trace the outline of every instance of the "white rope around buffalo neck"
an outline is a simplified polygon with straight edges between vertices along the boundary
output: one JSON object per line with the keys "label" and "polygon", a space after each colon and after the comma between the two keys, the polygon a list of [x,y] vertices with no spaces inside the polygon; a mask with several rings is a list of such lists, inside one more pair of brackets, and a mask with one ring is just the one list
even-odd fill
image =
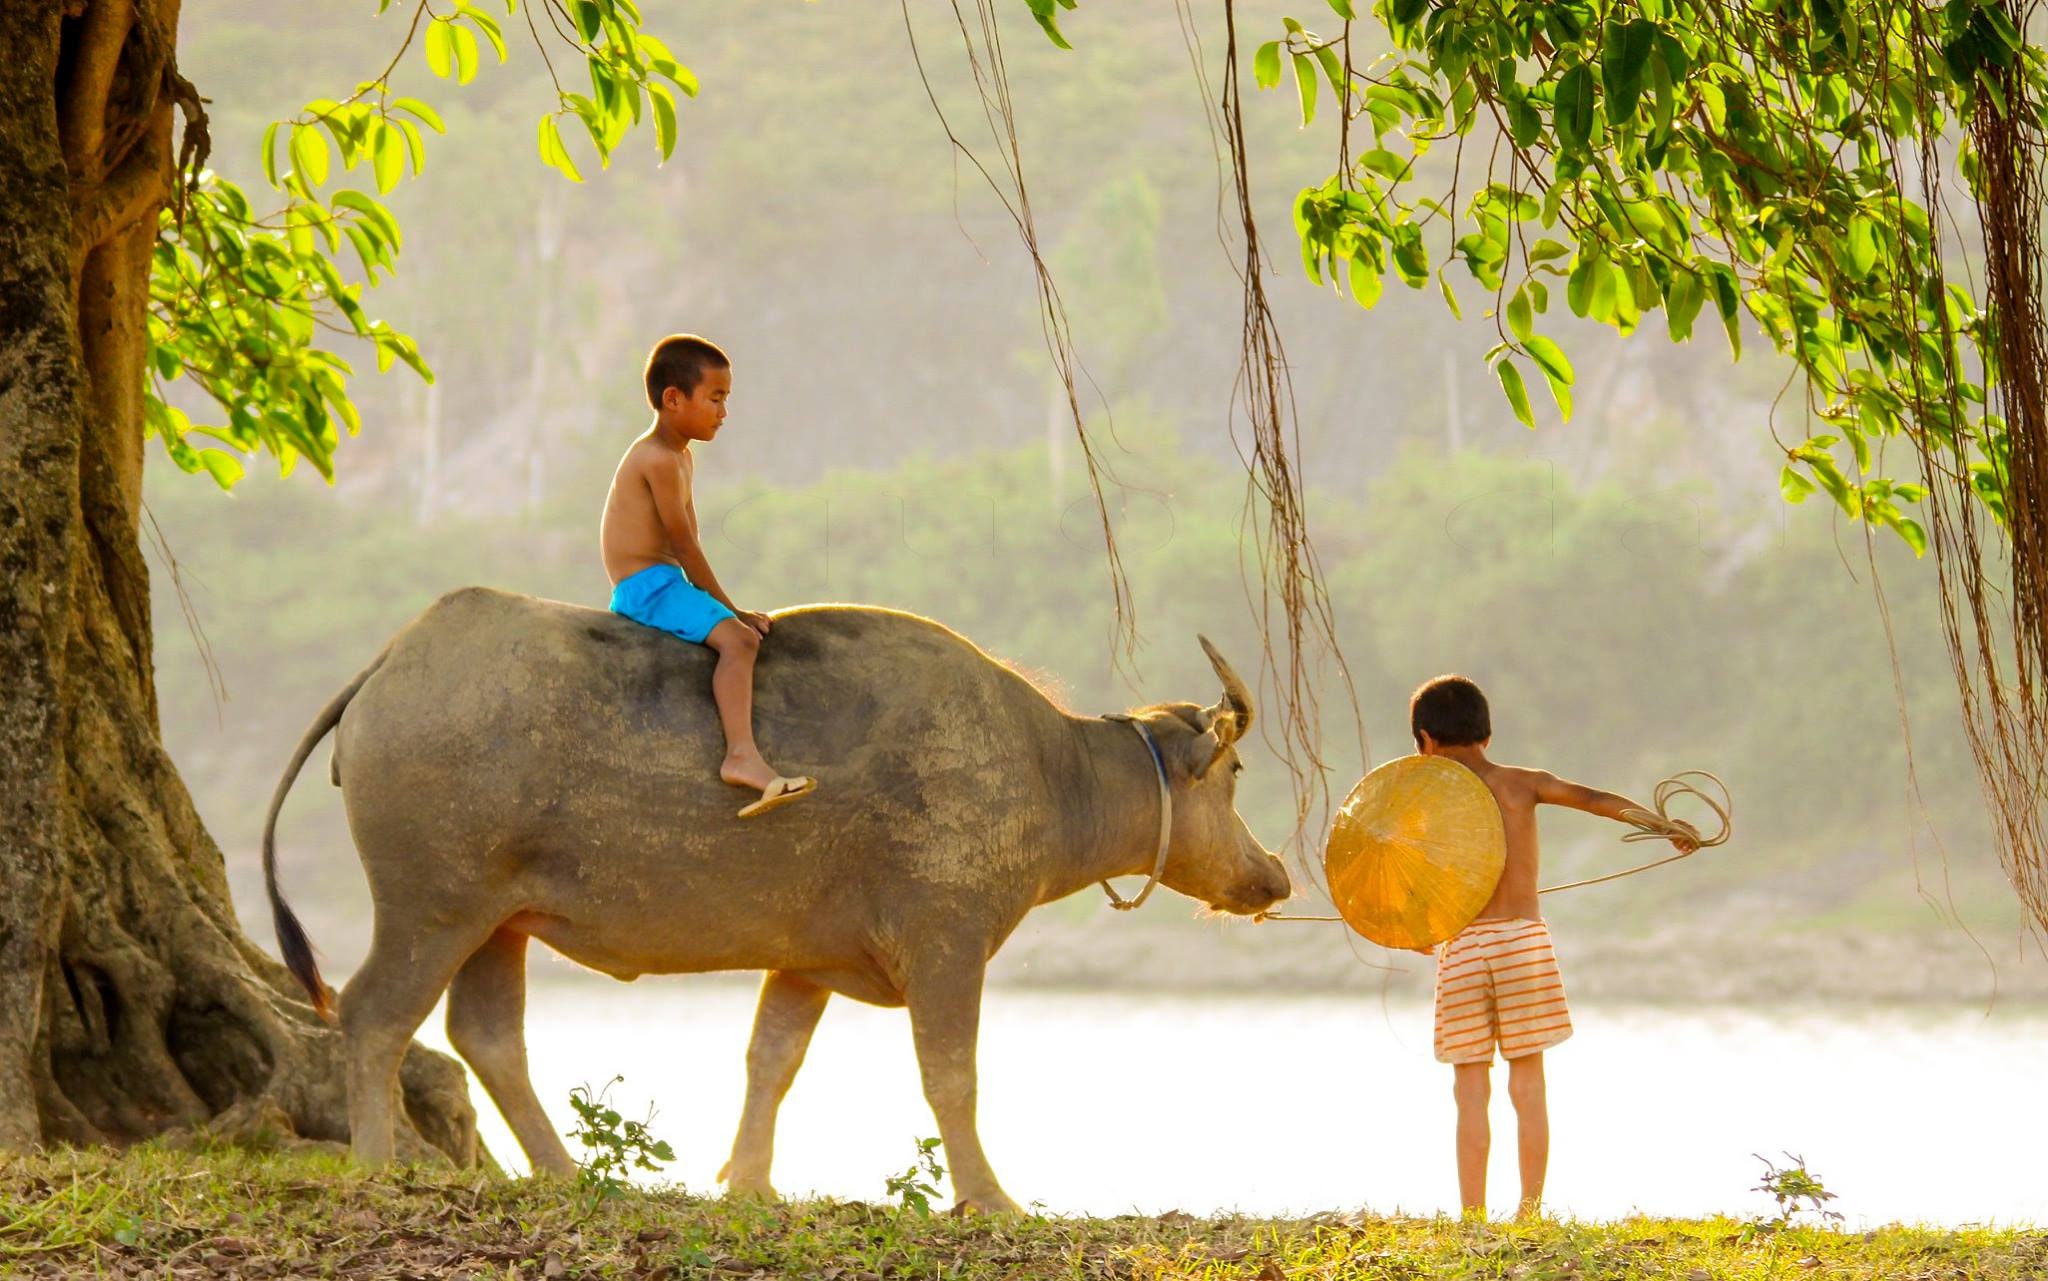
{"label": "white rope around buffalo neck", "polygon": [[1166,864],[1171,830],[1172,808],[1170,787],[1162,754],[1150,731],[1140,720],[1125,714],[1110,714],[1102,719],[1127,723],[1138,733],[1154,766],[1159,790],[1160,814],[1157,849],[1152,870],[1145,885],[1135,897],[1129,900],[1122,899],[1107,879],[1100,882],[1114,910],[1131,911],[1142,905],[1159,882]]}

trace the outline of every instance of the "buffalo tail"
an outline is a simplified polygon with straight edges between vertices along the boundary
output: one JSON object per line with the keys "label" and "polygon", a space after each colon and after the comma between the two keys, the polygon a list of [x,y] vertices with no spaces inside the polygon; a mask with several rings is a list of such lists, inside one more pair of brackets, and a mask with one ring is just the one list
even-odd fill
{"label": "buffalo tail", "polygon": [[288,969],[307,992],[317,1014],[330,1024],[336,1021],[334,994],[321,976],[309,940],[300,922],[283,899],[276,881],[275,826],[285,799],[304,763],[318,743],[337,725],[349,703],[385,660],[382,654],[329,702],[303,736],[274,793],[265,822],[262,847],[264,876],[281,954]]}

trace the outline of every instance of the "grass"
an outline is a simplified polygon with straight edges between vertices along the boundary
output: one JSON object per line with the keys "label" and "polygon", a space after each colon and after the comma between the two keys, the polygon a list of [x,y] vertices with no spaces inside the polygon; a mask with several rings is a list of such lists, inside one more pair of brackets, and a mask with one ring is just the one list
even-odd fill
{"label": "grass", "polygon": [[1869,1233],[1795,1227],[1766,1232],[1732,1219],[1462,1225],[1450,1220],[1362,1214],[1301,1220],[1123,1216],[1115,1218],[954,1218],[859,1202],[813,1201],[776,1205],[631,1189],[589,1207],[568,1183],[429,1168],[398,1168],[372,1177],[331,1152],[262,1153],[223,1147],[147,1145],[126,1152],[64,1151],[0,1163],[0,1276],[448,1278],[642,1278],[993,1281],[1075,1277],[1163,1281],[1395,1281],[1402,1278],[1760,1280],[1764,1278],[2012,1279],[2048,1276],[2048,1233],[2014,1230],[1889,1228]]}

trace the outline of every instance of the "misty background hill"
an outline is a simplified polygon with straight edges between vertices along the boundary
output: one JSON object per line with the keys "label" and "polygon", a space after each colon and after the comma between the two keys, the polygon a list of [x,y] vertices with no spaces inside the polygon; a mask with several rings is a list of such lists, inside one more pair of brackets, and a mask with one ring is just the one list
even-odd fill
{"label": "misty background hill", "polygon": [[[1259,666],[1258,586],[1231,395],[1239,351],[1239,289],[1222,219],[1227,188],[1190,58],[1216,73],[1221,30],[1184,31],[1173,6],[1086,6],[1062,17],[1075,51],[1053,49],[1016,6],[1005,36],[1031,203],[1089,375],[1083,392],[1144,640],[1131,670],[1114,669],[1111,597],[1092,498],[1036,316],[1030,264],[1000,203],[948,143],[918,65],[958,134],[994,163],[949,6],[911,4],[915,45],[896,9],[726,2],[648,8],[649,22],[701,79],[668,164],[641,138],[573,186],[537,162],[531,140],[548,82],[530,43],[459,90],[413,66],[410,86],[448,119],[421,178],[391,198],[406,233],[399,274],[368,307],[418,338],[439,379],[365,373],[353,387],[366,428],[338,452],[338,482],[254,472],[227,496],[152,459],[158,669],[164,736],[218,841],[253,934],[268,939],[256,857],[263,811],[282,765],[315,712],[405,622],[445,590],[476,582],[602,607],[596,521],[616,458],[650,418],[638,380],[648,347],[670,331],[708,334],[735,358],[732,416],[697,468],[708,555],[748,607],[853,599],[921,611],[957,628],[1082,712],[1217,693],[1193,633],[1206,632],[1249,678]],[[1435,292],[1395,288],[1370,312],[1306,279],[1294,256],[1290,201],[1333,167],[1331,132],[1299,129],[1291,87],[1249,99],[1258,206],[1298,413],[1312,533],[1331,593],[1360,717],[1333,671],[1319,687],[1336,796],[1368,766],[1405,752],[1408,691],[1443,670],[1474,676],[1493,698],[1497,756],[1645,798],[1658,778],[1685,767],[1714,770],[1735,794],[1738,839],[1679,865],[1547,903],[1586,987],[1631,994],[1701,990],[1718,970],[1744,971],[1733,992],[2048,990],[1989,845],[1942,644],[1933,567],[1820,506],[1781,503],[1772,433],[1798,440],[1798,390],[1754,333],[1737,363],[1711,326],[1688,344],[1562,325],[1579,377],[1571,422],[1539,403],[1536,431],[1516,424],[1480,354],[1495,340],[1486,297],[1456,271],[1462,322]],[[1114,918],[1083,894],[1028,922],[998,969],[1013,980],[1373,986],[1382,954],[1323,926],[1214,928],[1175,905]],[[350,9],[196,0],[182,14],[181,68],[214,103],[215,167],[255,188],[262,126],[381,69],[402,35],[396,20]],[[367,901],[321,755],[303,774],[280,827],[285,884],[338,970],[350,969],[367,939]],[[1645,856],[1600,819],[1545,815],[1547,881],[1612,870]],[[1294,808],[1284,769],[1251,743],[1240,808],[1269,845],[1288,840]],[[1243,5],[1245,28],[1277,33],[1284,5]]]}

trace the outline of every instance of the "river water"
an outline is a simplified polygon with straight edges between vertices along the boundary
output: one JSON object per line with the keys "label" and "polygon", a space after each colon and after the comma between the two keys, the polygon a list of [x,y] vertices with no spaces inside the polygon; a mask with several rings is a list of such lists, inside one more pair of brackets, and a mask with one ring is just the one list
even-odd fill
{"label": "river water", "polygon": [[[1548,1205],[1581,1218],[1763,1213],[1760,1159],[1797,1154],[1826,1185],[1850,1228],[1890,1223],[2047,1224],[2048,1012],[2039,1008],[1826,1010],[1593,1005],[1575,1010],[1576,1037],[1547,1054],[1552,1137]],[[985,1000],[980,1047],[980,1110],[983,1144],[1010,1194],[1056,1213],[1237,1211],[1266,1215],[1334,1209],[1426,1213],[1456,1209],[1451,1071],[1431,1058],[1427,1006],[1368,998],[1164,996],[992,989]],[[527,1030],[534,1083],[551,1117],[567,1131],[571,1088],[624,1076],[611,1097],[629,1117],[658,1109],[652,1127],[678,1154],[663,1178],[711,1192],[738,1119],[754,994],[728,980],[650,979],[629,986],[601,981],[536,983],[530,994]],[[774,1175],[778,1189],[876,1201],[936,1125],[921,1096],[906,1015],[834,999],[781,1114]],[[1500,1213],[1516,1201],[1512,1111],[1497,1067],[1489,1203]],[[515,1170],[526,1166],[502,1119],[478,1088],[480,1128],[493,1153]],[[445,1049],[438,1010],[420,1038]]]}

